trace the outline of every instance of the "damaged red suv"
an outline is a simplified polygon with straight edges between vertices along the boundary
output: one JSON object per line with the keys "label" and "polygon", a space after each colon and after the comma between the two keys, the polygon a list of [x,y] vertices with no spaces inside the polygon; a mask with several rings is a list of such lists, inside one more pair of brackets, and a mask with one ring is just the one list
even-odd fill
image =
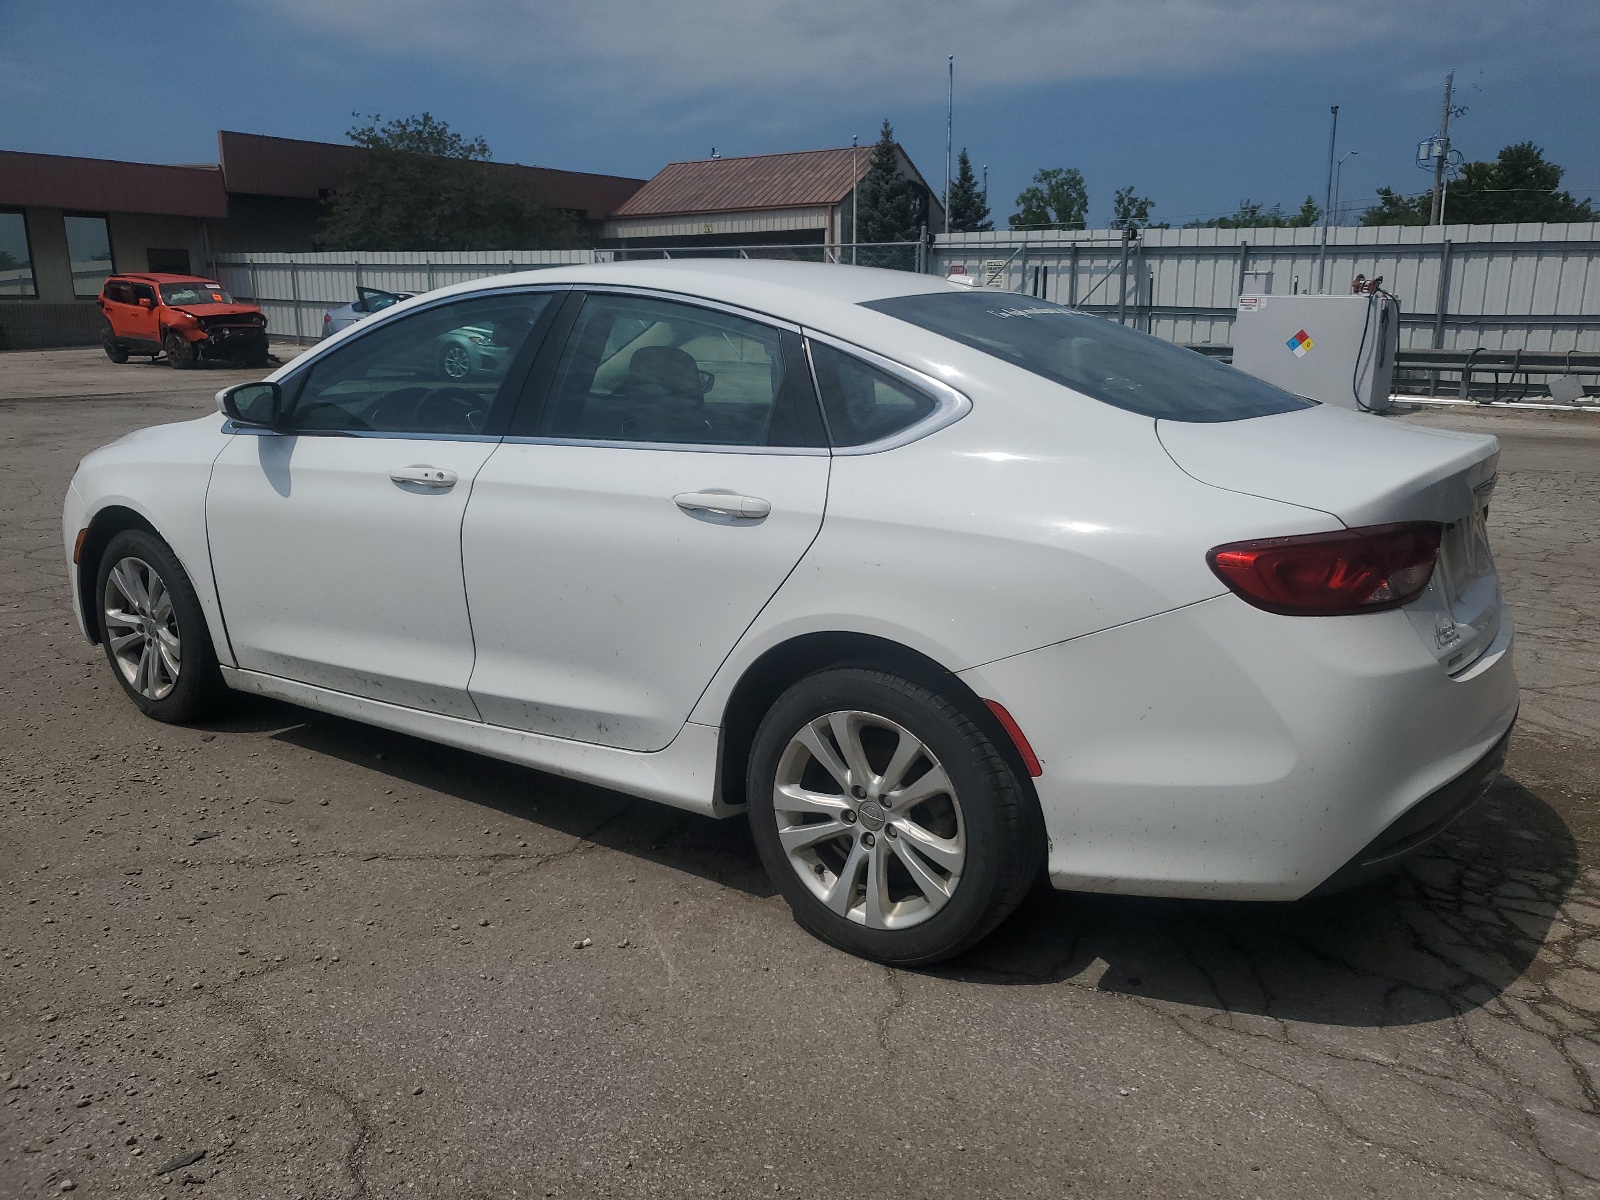
{"label": "damaged red suv", "polygon": [[174,369],[195,368],[202,360],[231,359],[253,368],[269,365],[266,318],[256,305],[236,303],[218,282],[189,275],[142,273],[109,276],[97,301],[103,316],[102,343],[108,359],[123,364],[132,355],[165,356]]}

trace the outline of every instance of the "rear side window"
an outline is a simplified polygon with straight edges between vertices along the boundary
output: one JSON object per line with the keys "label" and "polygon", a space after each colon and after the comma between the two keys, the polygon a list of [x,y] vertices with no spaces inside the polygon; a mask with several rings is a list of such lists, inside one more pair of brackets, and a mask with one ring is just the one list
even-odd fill
{"label": "rear side window", "polygon": [[810,347],[831,444],[840,448],[855,447],[883,440],[913,425],[930,415],[937,405],[931,397],[863,361],[827,345],[812,340]]}
{"label": "rear side window", "polygon": [[1009,293],[964,291],[905,296],[869,302],[865,306],[927,329],[1121,409],[1156,418],[1188,422],[1225,422],[1298,410],[1314,403],[1197,353],[1099,317],[1087,315],[1053,303]]}

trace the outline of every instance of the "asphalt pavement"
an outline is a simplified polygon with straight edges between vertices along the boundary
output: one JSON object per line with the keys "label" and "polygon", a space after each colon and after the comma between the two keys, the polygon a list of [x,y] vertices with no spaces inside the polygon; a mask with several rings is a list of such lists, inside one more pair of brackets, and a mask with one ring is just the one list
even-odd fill
{"label": "asphalt pavement", "polygon": [[71,622],[59,537],[61,497],[79,456],[130,429],[207,412],[213,390],[250,372],[108,364],[95,350],[0,354],[0,628],[7,650],[0,716],[0,1197],[587,1197],[812,1196],[937,1197],[1600,1197],[1600,415],[1432,411],[1398,419],[1498,433],[1505,448],[1490,530],[1519,628],[1523,708],[1505,771],[1480,807],[1400,875],[1359,893],[1294,905],[1241,905],[1037,893],[978,951],[932,971],[893,971],[834,952],[801,932],[764,877],[743,824],[713,821],[281,704],[252,699],[212,726],[166,727],[141,718]]}

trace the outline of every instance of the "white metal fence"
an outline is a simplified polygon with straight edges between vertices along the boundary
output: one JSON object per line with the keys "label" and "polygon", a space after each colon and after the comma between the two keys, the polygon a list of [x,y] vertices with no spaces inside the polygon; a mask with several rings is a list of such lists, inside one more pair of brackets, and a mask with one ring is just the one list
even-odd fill
{"label": "white metal fence", "polygon": [[213,266],[232,294],[259,302],[278,336],[319,336],[322,312],[353,300],[360,285],[413,293],[487,275],[615,258],[733,255],[796,257],[863,263],[945,274],[957,264],[992,285],[1119,317],[1168,340],[1191,345],[1228,346],[1240,292],[1343,291],[1355,275],[1380,276],[1402,303],[1402,349],[1600,352],[1600,227],[1600,223],[1348,228],[1331,229],[1324,284],[1319,285],[1320,229],[1150,230],[1126,244],[1116,230],[1053,231],[939,235],[930,250],[917,243],[870,247],[808,245],[629,247],[617,250],[438,252],[347,252],[219,255]]}
{"label": "white metal fence", "polygon": [[[1402,304],[1403,349],[1600,351],[1600,223],[1468,226],[1340,228],[1330,230],[1324,290],[1342,293],[1355,275],[1380,276]],[[931,268],[942,275],[957,264],[997,286],[1117,316],[1168,340],[1191,345],[1229,345],[1239,294],[1319,291],[1320,229],[1152,229],[1126,245],[1116,230],[1014,232],[942,235],[936,239]]]}

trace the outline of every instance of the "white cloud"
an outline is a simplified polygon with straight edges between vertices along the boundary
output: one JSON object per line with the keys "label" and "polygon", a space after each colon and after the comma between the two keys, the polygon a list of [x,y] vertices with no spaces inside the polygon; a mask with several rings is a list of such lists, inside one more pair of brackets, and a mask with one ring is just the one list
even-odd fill
{"label": "white cloud", "polygon": [[557,83],[570,94],[649,104],[687,103],[736,90],[830,109],[891,96],[941,93],[943,56],[954,52],[962,89],[1007,87],[1087,79],[1202,74],[1259,64],[1270,69],[1273,57],[1396,46],[1442,52],[1469,45],[1498,46],[1502,59],[1516,46],[1592,44],[1600,26],[1592,0],[1197,0],[584,0],[578,3],[512,0],[277,0],[303,26],[383,53],[451,61],[545,90]]}

